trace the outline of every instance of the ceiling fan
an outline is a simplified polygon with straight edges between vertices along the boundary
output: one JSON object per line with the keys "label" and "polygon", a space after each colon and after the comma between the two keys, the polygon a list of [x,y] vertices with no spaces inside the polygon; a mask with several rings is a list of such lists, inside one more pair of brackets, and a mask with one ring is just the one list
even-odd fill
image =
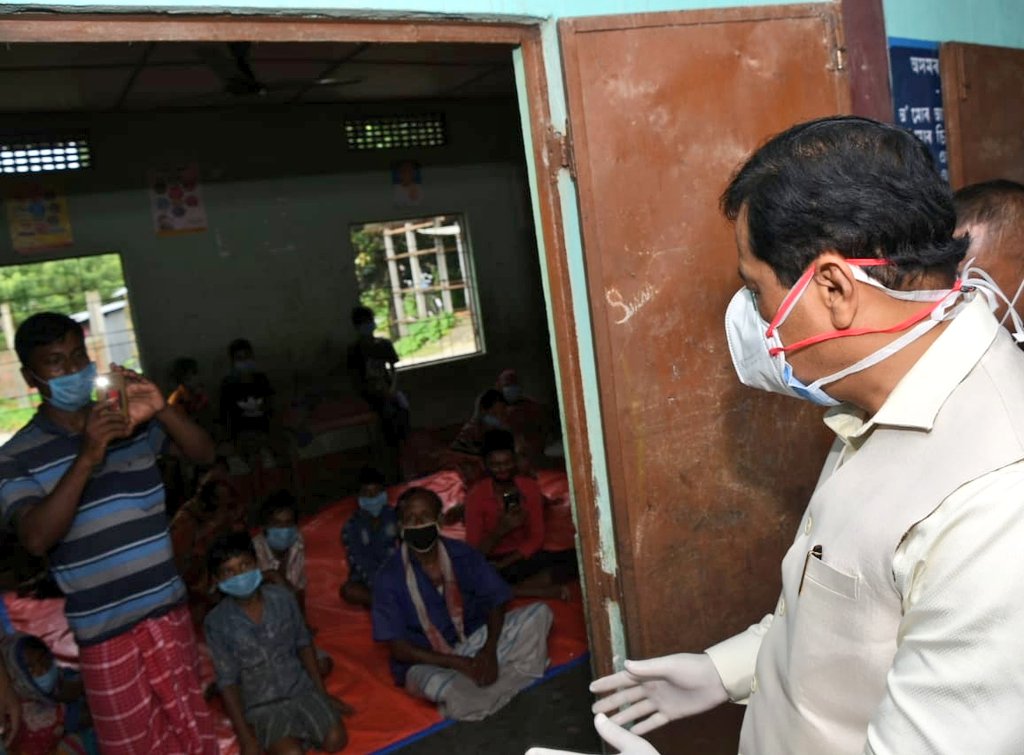
{"label": "ceiling fan", "polygon": [[342,79],[327,76],[311,79],[278,80],[269,82],[261,81],[254,72],[250,60],[252,46],[250,42],[228,42],[227,47],[228,55],[224,55],[218,47],[204,46],[197,46],[194,51],[203,61],[224,83],[223,92],[236,97],[261,97],[275,91],[298,91],[313,87],[334,87],[350,85],[362,82],[362,77]]}

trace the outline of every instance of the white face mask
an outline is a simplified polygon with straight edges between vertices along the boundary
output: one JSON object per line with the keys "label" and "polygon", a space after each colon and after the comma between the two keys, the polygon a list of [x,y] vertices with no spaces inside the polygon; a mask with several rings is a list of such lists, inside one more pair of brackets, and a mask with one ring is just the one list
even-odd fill
{"label": "white face mask", "polygon": [[[897,291],[887,288],[863,272],[860,267],[888,264],[881,260],[859,260],[846,260],[856,280],[881,290],[893,298],[909,301],[930,302],[931,306],[904,321],[886,329],[852,329],[821,334],[787,346],[782,344],[777,330],[785,321],[808,287],[814,272],[813,265],[803,274],[784,299],[771,324],[765,322],[759,314],[753,294],[746,289],[740,289],[733,297],[727,309],[725,323],[728,344],[734,367],[741,382],[750,387],[803,399],[824,406],[834,406],[841,403],[823,390],[825,386],[849,375],[865,370],[898,352],[942,322],[956,316],[969,298],[962,295],[961,288],[966,282],[966,274],[949,290],[913,291]],[[871,333],[895,333],[903,331],[902,335],[890,343],[848,367],[806,385],[794,375],[784,353],[828,340]],[[989,288],[973,278],[969,285],[979,288]]]}

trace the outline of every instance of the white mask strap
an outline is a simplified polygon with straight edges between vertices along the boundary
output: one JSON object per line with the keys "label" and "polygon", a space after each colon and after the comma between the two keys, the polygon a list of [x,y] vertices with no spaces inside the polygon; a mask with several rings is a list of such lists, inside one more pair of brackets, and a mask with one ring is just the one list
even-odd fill
{"label": "white mask strap", "polygon": [[1000,324],[1004,324],[1009,318],[1013,324],[1012,336],[1017,343],[1024,343],[1024,322],[1015,309],[1016,302],[1024,289],[1024,279],[1020,285],[1012,300],[1007,298],[1005,294],[989,274],[980,268],[973,267],[973,258],[965,264],[961,277],[965,288],[972,287],[980,291],[988,301],[990,310],[994,312],[997,308],[1000,300],[1007,305],[1007,310]]}

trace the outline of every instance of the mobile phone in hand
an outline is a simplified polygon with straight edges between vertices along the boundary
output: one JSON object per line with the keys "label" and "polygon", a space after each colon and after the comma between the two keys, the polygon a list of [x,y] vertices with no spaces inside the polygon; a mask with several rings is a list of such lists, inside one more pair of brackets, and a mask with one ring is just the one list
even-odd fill
{"label": "mobile phone in hand", "polygon": [[110,373],[97,376],[95,383],[98,402],[110,402],[124,417],[128,418],[128,404],[124,376],[119,373]]}
{"label": "mobile phone in hand", "polygon": [[508,511],[520,505],[520,495],[518,489],[506,491],[504,492],[502,498],[505,511]]}

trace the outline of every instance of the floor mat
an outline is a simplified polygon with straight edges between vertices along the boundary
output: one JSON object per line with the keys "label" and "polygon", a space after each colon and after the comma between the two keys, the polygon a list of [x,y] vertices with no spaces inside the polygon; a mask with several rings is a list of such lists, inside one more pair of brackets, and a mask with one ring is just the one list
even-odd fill
{"label": "floor mat", "polygon": [[[369,611],[348,606],[338,598],[338,589],[348,576],[345,555],[340,539],[341,526],[356,509],[356,499],[349,498],[330,505],[301,525],[306,547],[308,581],[306,609],[315,632],[314,643],[333,657],[336,666],[327,681],[328,690],[353,706],[355,713],[345,720],[350,740],[345,752],[360,753],[389,752],[446,724],[432,704],[411,697],[395,685],[389,672],[387,648],[372,641]],[[41,636],[62,663],[75,665],[78,650],[63,617],[63,600],[40,601],[4,594],[4,601],[9,619],[17,629]],[[547,601],[556,616],[549,639],[550,675],[587,659],[587,639],[581,599],[578,588],[570,601]],[[546,500],[547,547],[554,550],[572,547],[573,533],[565,474],[545,471],[538,479]],[[464,500],[465,490],[461,478],[455,473],[443,472],[416,482],[439,493],[447,509]],[[218,733],[225,755],[237,752],[230,723],[215,703],[218,714]],[[444,529],[445,536],[462,539],[465,530],[461,524]],[[204,679],[212,679],[214,672],[202,644]],[[388,491],[392,505],[402,488]]]}

